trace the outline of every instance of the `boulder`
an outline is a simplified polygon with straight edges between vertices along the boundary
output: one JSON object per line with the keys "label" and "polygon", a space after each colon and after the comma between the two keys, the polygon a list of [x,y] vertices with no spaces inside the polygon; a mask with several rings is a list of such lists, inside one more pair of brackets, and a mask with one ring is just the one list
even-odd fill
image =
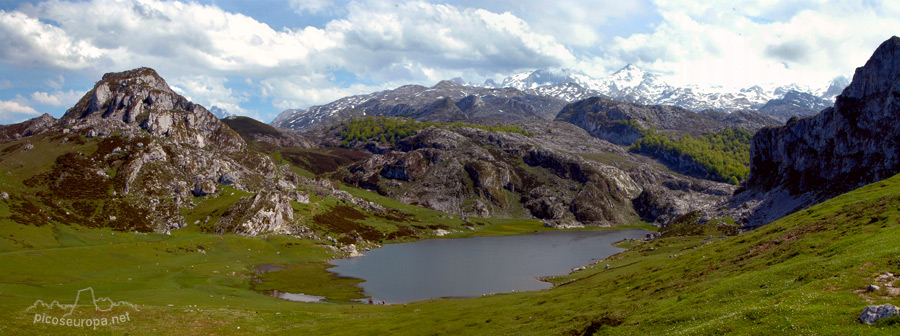
{"label": "boulder", "polygon": [[898,315],[898,308],[890,304],[885,304],[881,305],[875,305],[867,306],[862,312],[859,318],[859,322],[867,324],[872,324],[881,319],[886,318],[893,316]]}
{"label": "boulder", "polygon": [[203,180],[205,181],[195,183],[192,193],[195,197],[200,197],[215,193],[216,191],[216,184],[209,180]]}

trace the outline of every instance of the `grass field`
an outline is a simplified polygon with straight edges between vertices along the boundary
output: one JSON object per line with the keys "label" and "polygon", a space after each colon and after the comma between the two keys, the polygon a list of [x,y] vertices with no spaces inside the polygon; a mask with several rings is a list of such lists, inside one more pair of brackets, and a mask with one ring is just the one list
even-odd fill
{"label": "grass field", "polygon": [[[182,335],[205,334],[533,334],[696,335],[730,334],[757,335],[900,335],[900,319],[894,318],[868,326],[855,321],[866,304],[900,303],[886,285],[899,286],[898,278],[878,278],[886,272],[900,273],[900,176],[852,192],[753,231],[727,238],[703,236],[671,237],[631,246],[630,250],[605,260],[612,268],[595,267],[551,280],[558,286],[546,291],[502,294],[473,299],[425,301],[403,305],[373,306],[346,301],[356,295],[353,280],[334,280],[325,270],[325,261],[338,255],[312,241],[282,236],[262,238],[208,234],[187,230],[167,235],[113,232],[107,229],[87,229],[63,225],[34,227],[0,220],[0,334],[139,334]],[[25,311],[37,300],[71,302],[79,289],[92,287],[98,296],[135,303],[140,311],[130,311],[130,321],[96,329],[35,324],[33,311]],[[472,219],[485,225],[458,234],[511,234],[543,229],[537,223]],[[330,303],[305,303],[282,301],[253,290],[254,286],[329,297]],[[288,265],[285,272],[260,285],[253,283],[255,266],[264,264]],[[72,317],[91,318],[110,313],[81,309]],[[869,284],[879,284],[882,289],[871,293],[865,290]],[[379,196],[353,190],[356,194],[374,199]],[[416,210],[424,221],[430,210]]]}

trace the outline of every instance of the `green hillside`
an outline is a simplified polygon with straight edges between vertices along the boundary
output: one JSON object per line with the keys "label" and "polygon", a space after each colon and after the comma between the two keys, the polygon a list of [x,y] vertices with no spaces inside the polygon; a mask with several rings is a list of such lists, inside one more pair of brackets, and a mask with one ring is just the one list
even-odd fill
{"label": "green hillside", "polygon": [[[211,334],[486,334],[581,334],[588,332],[625,335],[732,334],[763,335],[777,334],[872,335],[897,335],[900,329],[895,318],[868,327],[855,320],[865,305],[900,302],[888,289],[900,284],[895,277],[880,283],[883,272],[900,273],[900,175],[856,190],[761,228],[729,238],[696,236],[665,238],[637,246],[604,262],[613,268],[596,267],[552,280],[558,287],[545,291],[504,294],[465,300],[437,300],[392,306],[374,306],[337,302],[332,304],[298,303],[275,299],[254,291],[254,266],[264,264],[290,265],[291,290],[339,298],[353,296],[352,281],[325,276],[323,261],[336,255],[310,241],[280,236],[254,238],[183,231],[170,236],[116,232],[60,225],[28,226],[0,220],[3,242],[0,260],[0,334],[73,334],[73,329],[35,324],[25,309],[37,299],[71,300],[76,290],[91,286],[100,294],[140,305],[131,322],[98,330],[100,334],[195,334],[197,329]],[[485,233],[512,233],[539,228],[537,224],[485,222]],[[869,293],[864,290],[875,282],[883,289]],[[8,212],[4,201],[0,211]]]}

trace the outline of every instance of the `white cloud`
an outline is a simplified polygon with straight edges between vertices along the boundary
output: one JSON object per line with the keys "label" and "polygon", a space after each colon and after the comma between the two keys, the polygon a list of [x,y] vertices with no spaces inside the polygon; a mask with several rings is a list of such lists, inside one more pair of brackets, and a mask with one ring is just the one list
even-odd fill
{"label": "white cloud", "polygon": [[290,0],[290,5],[298,14],[302,14],[305,12],[313,13],[314,14],[319,13],[334,6],[333,1],[327,0]]}
{"label": "white cloud", "polygon": [[60,107],[58,106],[68,107],[73,106],[84,94],[84,92],[72,90],[67,91],[55,91],[50,93],[41,91],[36,91],[31,94],[31,100],[36,103],[42,105],[46,105]]}
{"label": "white cloud", "polygon": [[[23,5],[19,11],[0,12],[0,59],[13,65],[85,70],[93,75],[143,66],[154,67],[165,77],[183,76],[181,83],[186,94],[239,113],[245,99],[215,100],[198,84],[185,78],[208,75],[208,79],[235,76],[263,79],[288,76],[317,86],[303,88],[308,98],[283,100],[323,103],[322,98],[370,87],[383,87],[385,82],[428,84],[465,74],[480,77],[504,75],[517,70],[574,64],[576,59],[569,49],[550,35],[536,32],[529,23],[512,14],[417,1],[372,1],[352,2],[341,12],[346,14],[329,22],[322,28],[311,27],[275,30],[251,17],[224,11],[218,7],[189,3],[142,0],[129,1],[94,0],[82,2],[55,1]],[[369,85],[354,84],[354,90],[326,79],[336,70],[352,73]],[[328,8],[329,4],[317,1],[299,1],[293,3],[295,9],[314,12]],[[52,88],[63,85],[62,79],[45,82]],[[40,96],[47,103],[52,98]]]}
{"label": "white cloud", "polygon": [[401,84],[391,82],[377,85],[354,84],[348,87],[342,87],[334,86],[328,76],[322,75],[305,76],[295,75],[296,76],[276,77],[260,81],[261,95],[271,97],[273,106],[280,109],[303,108],[308,106],[327,103],[343,97],[380,91],[400,86]]}
{"label": "white cloud", "polygon": [[37,19],[20,12],[8,12],[0,10],[0,60],[15,64],[20,64],[28,66],[37,66],[48,65],[61,68],[74,69],[83,68],[97,61],[103,55],[103,51],[84,40],[73,40],[67,31],[41,22]]}
{"label": "white cloud", "polygon": [[683,84],[746,86],[758,83],[798,83],[813,86],[821,86],[838,75],[850,75],[854,69],[864,63],[878,44],[900,29],[899,13],[896,8],[883,7],[877,3],[817,0],[784,2],[772,1],[708,1],[688,3],[671,0],[658,0],[656,4],[664,20],[652,32],[614,39],[608,48],[606,58],[620,61],[606,63],[602,66],[621,66],[625,63],[637,63],[643,66],[675,75],[672,79]]}
{"label": "white cloud", "polygon": [[227,110],[231,113],[239,115],[248,115],[248,111],[240,106],[240,103],[245,102],[249,99],[245,96],[236,96],[232,89],[226,87],[227,78],[201,75],[177,77],[171,80],[173,90],[183,95],[190,100],[206,107],[217,106]]}
{"label": "white cloud", "polygon": [[18,122],[24,120],[30,116],[39,115],[40,113],[31,107],[19,103],[15,101],[6,101],[0,100],[0,122]]}

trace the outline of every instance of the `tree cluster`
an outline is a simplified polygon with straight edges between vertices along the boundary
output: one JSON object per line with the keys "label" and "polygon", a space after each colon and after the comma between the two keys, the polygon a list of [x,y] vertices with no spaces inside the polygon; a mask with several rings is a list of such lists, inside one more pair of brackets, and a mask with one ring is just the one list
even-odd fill
{"label": "tree cluster", "polygon": [[753,134],[746,130],[735,128],[728,128],[715,132],[711,132],[695,138],[687,134],[677,137],[657,132],[652,128],[643,131],[644,136],[633,144],[631,149],[636,152],[642,153],[657,157],[665,156],[670,157],[679,157],[696,163],[703,167],[707,172],[706,178],[737,184],[749,175],[749,153],[751,141]]}

